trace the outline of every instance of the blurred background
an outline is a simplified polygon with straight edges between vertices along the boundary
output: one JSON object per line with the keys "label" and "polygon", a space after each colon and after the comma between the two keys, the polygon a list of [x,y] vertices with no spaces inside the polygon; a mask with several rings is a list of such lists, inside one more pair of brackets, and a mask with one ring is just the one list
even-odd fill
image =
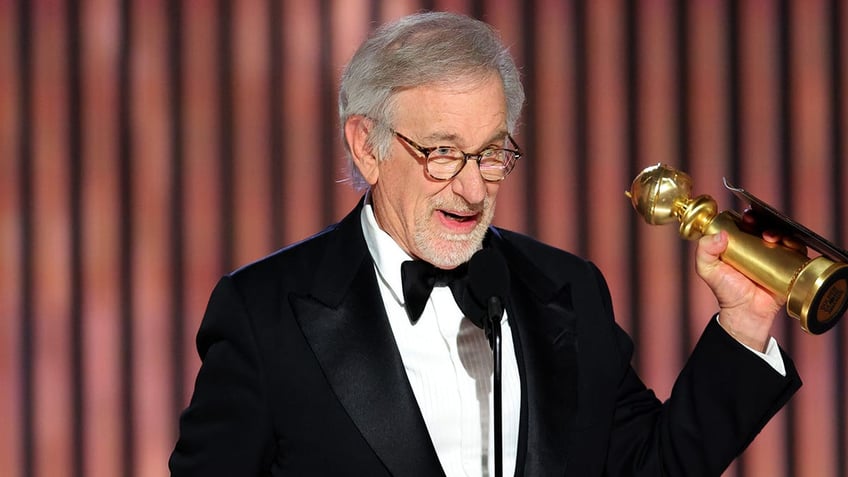
{"label": "blurred background", "polygon": [[[178,415],[188,402],[199,363],[192,343],[210,291],[220,275],[313,233],[343,216],[360,197],[343,180],[344,163],[336,117],[336,87],[342,66],[374,25],[423,8],[458,11],[486,20],[498,28],[521,66],[529,98],[517,140],[527,154],[501,189],[496,222],[595,260],[610,282],[619,321],[638,342],[634,365],[662,399],[668,396],[673,380],[716,305],[694,274],[693,245],[678,238],[675,226],[648,226],[635,213],[623,194],[641,168],[663,161],[691,173],[696,194],[712,194],[723,208],[742,208],[721,186],[724,176],[846,249],[848,242],[848,173],[845,138],[848,131],[848,4],[839,0],[645,0],[640,2],[608,0],[315,0],[166,1],[162,0],[0,0],[0,474],[7,476],[162,476],[175,439]],[[803,334],[795,320],[786,318],[775,328],[778,340],[794,358],[806,385],[727,472],[728,476],[848,476],[845,322],[820,337]]]}

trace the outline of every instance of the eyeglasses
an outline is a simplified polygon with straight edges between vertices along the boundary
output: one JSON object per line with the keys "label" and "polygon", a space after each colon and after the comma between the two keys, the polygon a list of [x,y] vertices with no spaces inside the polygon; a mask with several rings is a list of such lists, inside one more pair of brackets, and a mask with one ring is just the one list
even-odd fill
{"label": "eyeglasses", "polygon": [[520,148],[508,133],[507,138],[514,149],[509,149],[490,146],[475,154],[467,153],[453,146],[423,147],[403,135],[392,129],[393,134],[408,145],[418,151],[424,156],[426,173],[434,180],[445,181],[452,179],[458,175],[470,159],[476,161],[482,177],[486,182],[501,182],[513,169],[517,161],[522,155]]}

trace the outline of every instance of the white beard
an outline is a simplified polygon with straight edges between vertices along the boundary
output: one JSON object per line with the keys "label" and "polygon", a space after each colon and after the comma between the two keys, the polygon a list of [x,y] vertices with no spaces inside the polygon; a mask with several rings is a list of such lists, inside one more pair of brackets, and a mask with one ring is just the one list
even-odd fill
{"label": "white beard", "polygon": [[459,207],[450,207],[442,201],[435,203],[426,216],[416,217],[414,240],[422,259],[441,268],[450,269],[469,261],[473,254],[482,248],[482,243],[488,228],[494,216],[494,205],[488,197],[483,202],[481,219],[472,231],[466,234],[438,233],[431,229],[431,217],[436,209],[442,209],[475,212],[479,212],[467,206]]}

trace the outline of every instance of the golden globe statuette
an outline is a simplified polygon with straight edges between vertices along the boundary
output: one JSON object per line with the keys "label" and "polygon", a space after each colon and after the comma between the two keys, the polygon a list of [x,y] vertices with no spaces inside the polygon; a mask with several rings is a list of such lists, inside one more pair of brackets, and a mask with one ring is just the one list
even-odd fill
{"label": "golden globe statuette", "polygon": [[[644,169],[633,181],[630,191],[626,193],[635,209],[649,225],[660,225],[680,221],[679,233],[684,239],[692,240],[724,230],[729,234],[729,243],[721,259],[770,292],[785,299],[787,313],[798,320],[805,331],[814,334],[821,334],[833,327],[848,307],[848,266],[842,261],[835,261],[823,255],[812,258],[798,251],[779,244],[772,244],[739,228],[741,215],[733,211],[719,212],[715,200],[706,194],[691,199],[692,181],[687,174],[664,164],[658,164]],[[782,224],[790,224],[794,230],[814,235],[818,243],[824,240],[797,224],[787,219]],[[751,196],[744,196],[750,199],[759,200]],[[764,207],[770,209],[766,204],[759,202]]]}

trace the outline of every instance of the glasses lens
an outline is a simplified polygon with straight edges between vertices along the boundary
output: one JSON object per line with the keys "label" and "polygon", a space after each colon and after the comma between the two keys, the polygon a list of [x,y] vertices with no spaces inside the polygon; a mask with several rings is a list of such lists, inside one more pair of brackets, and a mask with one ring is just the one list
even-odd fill
{"label": "glasses lens", "polygon": [[458,149],[451,147],[440,147],[433,150],[427,158],[427,166],[429,174],[435,179],[444,180],[452,178],[462,167],[465,161],[464,155]]}
{"label": "glasses lens", "polygon": [[511,170],[515,162],[515,156],[511,151],[503,150],[489,150],[483,152],[479,165],[480,171],[483,178],[489,181],[498,181],[503,179]]}

